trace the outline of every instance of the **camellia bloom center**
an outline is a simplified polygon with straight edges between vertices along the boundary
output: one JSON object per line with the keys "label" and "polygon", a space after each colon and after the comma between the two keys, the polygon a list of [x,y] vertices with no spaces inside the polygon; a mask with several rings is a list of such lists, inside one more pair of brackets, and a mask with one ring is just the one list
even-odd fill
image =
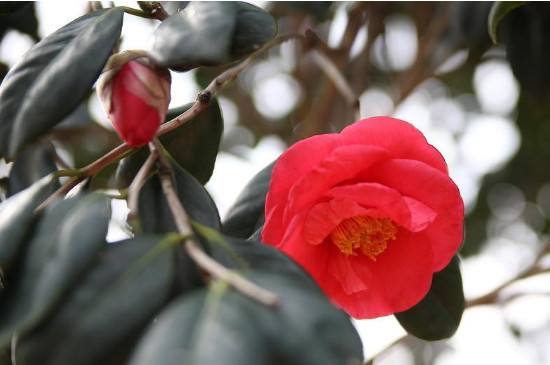
{"label": "camellia bloom center", "polygon": [[388,241],[396,239],[397,229],[396,224],[389,219],[385,218],[381,219],[363,216],[344,219],[332,232],[330,236],[333,242],[343,254],[356,256],[358,251],[375,262],[377,256],[386,250]]}

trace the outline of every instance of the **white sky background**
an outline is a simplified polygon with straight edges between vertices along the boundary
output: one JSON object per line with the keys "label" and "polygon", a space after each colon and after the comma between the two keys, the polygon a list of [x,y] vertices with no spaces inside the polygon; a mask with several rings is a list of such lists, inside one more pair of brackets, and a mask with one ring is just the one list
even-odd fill
{"label": "white sky background", "polygon": [[[400,105],[395,105],[387,92],[375,86],[361,93],[361,116],[392,115],[410,122],[424,132],[429,142],[440,150],[448,162],[451,175],[458,184],[468,211],[474,206],[481,179],[487,173],[498,170],[515,154],[522,141],[513,120],[519,92],[517,84],[506,61],[489,60],[479,66],[474,77],[475,95],[452,97],[436,79],[429,80],[421,86]],[[550,364],[550,297],[535,294],[513,301],[503,308],[488,306],[466,310],[458,333],[447,343],[451,346],[437,360],[436,365],[480,364],[521,365]],[[514,275],[532,259],[534,250],[545,238],[522,221],[521,213],[535,205],[525,201],[522,193],[504,185],[495,195],[493,210],[495,235],[481,254],[463,261],[462,269],[466,296],[473,297],[483,294]],[[238,157],[225,153],[219,153],[213,177],[207,187],[216,201],[222,217],[246,183],[260,170],[285,150],[285,144],[276,137],[266,137],[254,148],[242,146]],[[251,79],[239,82],[249,82],[257,94],[255,101],[260,113],[267,115],[280,111],[284,116],[300,96],[300,91],[286,72],[294,66],[286,57],[278,61],[254,66]],[[387,23],[388,38],[386,43],[389,66],[395,70],[405,70],[414,60],[417,45],[414,24],[405,16],[396,16]],[[392,316],[374,320],[357,322],[357,327],[364,341],[365,355],[370,358],[405,333]],[[63,12],[52,2],[37,2],[41,37],[46,36],[82,14],[87,6],[85,2],[63,2]],[[146,48],[146,39],[157,23],[125,15],[122,49]],[[171,107],[192,102],[199,90],[189,73],[173,73]],[[12,66],[32,44],[29,38],[14,31],[9,31],[0,48],[0,59]],[[398,346],[376,360],[374,364],[414,364],[412,354],[404,346]],[[238,110],[221,93],[221,103],[226,125],[226,133],[237,127]],[[332,27],[328,44],[337,44],[347,20],[341,6]],[[550,275],[541,280],[531,281],[532,291],[539,294],[543,289],[550,293]],[[96,119],[110,126],[97,100],[91,103],[91,110]],[[364,28],[352,51],[352,57],[361,51],[369,35]],[[375,46],[374,62],[382,65],[383,41],[379,40]],[[550,186],[541,190],[539,204],[550,206]],[[515,338],[507,328],[511,324],[525,331],[525,339]],[[501,195],[513,199],[509,204],[499,203]],[[473,112],[469,106],[478,102],[480,110]],[[134,2],[116,3],[136,7]],[[546,334],[542,337],[533,335],[538,331]],[[121,233],[113,226],[113,236]],[[464,55],[457,54],[455,58],[459,61]],[[550,214],[549,209],[539,214]]]}

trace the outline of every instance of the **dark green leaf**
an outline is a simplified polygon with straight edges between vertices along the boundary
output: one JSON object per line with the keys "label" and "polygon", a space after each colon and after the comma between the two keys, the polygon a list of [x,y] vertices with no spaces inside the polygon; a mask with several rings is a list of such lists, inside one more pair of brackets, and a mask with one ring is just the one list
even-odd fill
{"label": "dark green leaf", "polygon": [[25,189],[48,174],[57,171],[55,160],[55,151],[53,146],[49,143],[42,143],[27,149],[20,154],[13,164],[8,181],[8,195],[11,196]]}
{"label": "dark green leaf", "polygon": [[546,2],[529,2],[509,13],[502,25],[507,36],[507,51],[506,55],[512,69],[522,88],[544,105],[548,102],[550,95],[550,73],[548,67],[550,60],[550,4]]}
{"label": "dark green leaf", "polygon": [[8,283],[8,288],[4,293],[3,300],[0,304],[0,312],[4,315],[0,316],[0,349],[5,349],[10,343],[13,334],[22,335],[35,326],[52,310],[59,298],[63,295],[94,260],[100,248],[104,245],[110,213],[108,200],[99,194],[91,194],[62,201],[48,208],[39,221],[21,263],[13,283]]}
{"label": "dark green leaf", "polygon": [[498,44],[497,33],[499,23],[503,20],[510,11],[526,3],[525,1],[498,1],[493,3],[488,19],[488,31],[491,38],[494,44]]}
{"label": "dark green leaf", "polygon": [[224,364],[253,364],[257,365],[277,363],[308,365],[362,364],[362,344],[348,317],[342,312],[336,310],[323,295],[281,275],[267,274],[257,271],[249,274],[257,284],[277,294],[281,306],[273,309],[266,307],[230,289],[223,283],[219,283],[208,291],[204,290],[192,296],[182,297],[165,310],[142,340],[130,364],[134,365],[157,364],[208,364],[219,363],[222,358]]}
{"label": "dark green leaf", "polygon": [[248,54],[258,49],[274,36],[277,28],[274,19],[267,13],[258,7],[240,2],[192,2],[183,10],[169,17],[157,28],[153,34],[149,49],[154,59],[162,65],[182,71],[201,66],[214,66],[231,62]]}
{"label": "dark green leaf", "polygon": [[235,27],[237,10],[232,2],[191,2],[185,9],[169,17],[160,24],[152,35],[149,50],[156,61],[164,66],[185,70],[204,65],[216,65],[230,62],[231,36]]}
{"label": "dark green leaf", "polygon": [[[201,184],[187,172],[179,167],[177,164],[173,163],[173,180],[178,196],[188,215],[194,220],[206,226],[219,230],[220,226],[219,215],[216,207],[211,197]],[[141,228],[144,233],[160,233],[177,232],[174,221],[163,191],[161,185],[159,177],[156,174],[148,179],[139,194],[138,211]]]}
{"label": "dark green leaf", "polygon": [[275,162],[273,162],[257,174],[245,187],[233,205],[229,210],[224,221],[223,226],[224,233],[228,235],[243,238],[248,238],[263,224],[264,218],[265,204],[266,194],[268,193],[272,170]]}
{"label": "dark green leaf", "polygon": [[123,10],[119,8],[103,10],[88,14],[72,22],[35,45],[6,76],[0,90],[0,153],[11,158],[26,144],[45,134],[56,124],[77,107],[95,82],[118,40],[122,26]]}
{"label": "dark green leaf", "polygon": [[34,210],[52,191],[57,182],[52,177],[45,177],[28,188],[21,192],[11,197],[0,206],[0,273],[8,274],[24,242],[26,235],[28,235],[33,220]]}
{"label": "dark green leaf", "polygon": [[7,14],[19,11],[32,4],[34,2],[28,1],[4,1],[0,2],[0,14]]}
{"label": "dark green leaf", "polygon": [[234,60],[248,55],[259,49],[276,35],[277,31],[277,24],[275,20],[270,14],[255,6],[244,2],[235,2],[237,9],[237,16],[236,27],[233,35],[231,47],[231,58]]}
{"label": "dark green leaf", "polygon": [[[212,99],[211,104],[204,110],[191,120],[183,125],[159,138],[163,145],[177,163],[184,169],[196,178],[203,185],[207,183],[213,172],[223,129],[223,120],[217,99]],[[117,186],[123,188],[129,185],[149,155],[148,148],[144,147],[132,155],[122,160],[119,164],[116,174]],[[178,108],[169,110],[166,119],[168,121],[187,111],[195,103],[190,103]]]}
{"label": "dark green leaf", "polygon": [[32,364],[71,365],[102,364],[126,342],[134,339],[170,296],[174,278],[174,245],[181,239],[175,236],[142,236],[112,244],[105,250],[99,261],[84,277],[78,286],[73,290],[55,313],[41,326],[22,339],[17,348],[16,359],[19,365]]}
{"label": "dark green leaf", "polygon": [[[213,172],[216,159],[223,130],[223,120],[220,108],[216,99],[212,99],[211,105],[190,121],[170,132],[160,137],[160,141],[177,163],[192,175],[202,184],[206,184],[210,178]],[[195,103],[190,103],[174,111],[174,114],[168,115],[175,117],[189,109]]]}
{"label": "dark green leaf", "polygon": [[408,310],[394,315],[407,332],[421,339],[431,341],[440,340],[452,336],[456,331],[460,323],[465,306],[464,296],[458,256],[455,256],[448,266],[440,272],[434,274],[431,288],[427,295],[415,306]]}
{"label": "dark green leaf", "polygon": [[[40,38],[38,34],[38,21],[36,15],[35,6],[35,2],[16,2],[16,4],[21,4],[26,3],[25,6],[20,6],[19,10],[10,13],[6,15],[0,16],[0,33],[10,28],[30,36],[34,41],[38,42]],[[8,2],[0,2],[2,5]]]}

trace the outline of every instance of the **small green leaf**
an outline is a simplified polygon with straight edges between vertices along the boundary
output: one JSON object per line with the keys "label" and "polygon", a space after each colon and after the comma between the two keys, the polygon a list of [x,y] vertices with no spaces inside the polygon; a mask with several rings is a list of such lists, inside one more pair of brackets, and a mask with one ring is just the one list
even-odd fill
{"label": "small green leaf", "polygon": [[0,90],[0,155],[11,158],[28,143],[45,134],[81,103],[96,80],[117,42],[122,26],[123,10],[118,8],[103,10],[88,14],[75,20],[35,45],[6,76]]}
{"label": "small green leaf", "polygon": [[209,290],[202,290],[193,295],[184,296],[177,300],[161,314],[140,343],[131,360],[130,365],[142,365],[154,363],[159,365],[170,364],[173,354],[180,354],[179,363],[193,365],[218,363],[222,358],[225,365],[247,364],[264,365],[272,364],[274,359],[288,365],[360,364],[362,359],[362,346],[359,338],[349,319],[343,312],[336,310],[322,294],[284,276],[254,271],[249,276],[254,282],[276,294],[280,302],[279,308],[269,308],[232,290],[225,283],[220,282]]}
{"label": "small green leaf", "polygon": [[225,64],[245,56],[258,49],[275,36],[277,29],[276,22],[267,12],[255,6],[241,2],[192,2],[183,10],[167,18],[154,32],[151,39],[149,50],[153,58],[161,65],[173,68],[179,71],[184,71],[201,66],[213,66]]}
{"label": "small green leaf", "polygon": [[88,271],[79,284],[46,322],[19,342],[15,356],[18,364],[71,365],[103,364],[124,344],[133,340],[161,307],[169,298],[175,277],[174,258],[174,245],[181,240],[177,235],[167,236],[142,236],[112,244],[104,251],[96,265]]}
{"label": "small green leaf", "polygon": [[224,231],[227,235],[243,238],[248,238],[262,225],[264,220],[265,202],[266,196],[269,190],[269,186],[273,167],[276,162],[273,162],[257,174],[245,187],[238,197],[236,201],[229,210],[223,223]]}
{"label": "small green leaf", "polygon": [[[204,225],[214,229],[219,230],[221,225],[217,208],[209,194],[199,182],[188,173],[176,164],[172,162],[173,180],[176,191],[180,200],[188,215],[194,220]],[[160,234],[172,232],[177,232],[173,217],[165,197],[158,175],[155,175],[148,179],[139,194],[138,211],[141,228],[144,233],[149,233]]]}
{"label": "small green leaf", "polygon": [[0,350],[9,347],[13,335],[23,335],[35,326],[52,310],[59,299],[71,286],[94,260],[100,248],[104,245],[110,213],[110,209],[107,199],[97,194],[79,196],[62,201],[48,208],[39,221],[27,248],[16,276],[3,295],[0,310],[3,314],[0,318]]}
{"label": "small green leaf", "polygon": [[497,1],[492,5],[489,16],[488,21],[488,31],[491,38],[494,44],[498,44],[497,32],[499,23],[503,20],[510,11],[526,3],[526,1]]}
{"label": "small green leaf", "polygon": [[431,288],[428,293],[417,305],[406,311],[394,314],[399,322],[407,332],[423,340],[432,341],[444,339],[453,335],[456,331],[460,323],[465,304],[462,281],[459,264],[459,259],[456,255],[447,267],[441,271],[434,274]]}
{"label": "small green leaf", "polygon": [[0,206],[0,272],[7,276],[17,256],[25,242],[25,238],[29,233],[34,216],[34,210],[52,191],[57,182],[51,177],[45,177],[28,188],[11,197]]}
{"label": "small green leaf", "polygon": [[42,143],[31,147],[22,152],[14,162],[8,180],[8,195],[11,196],[25,189],[48,174],[57,171],[55,160],[55,151],[53,146],[49,143]]}

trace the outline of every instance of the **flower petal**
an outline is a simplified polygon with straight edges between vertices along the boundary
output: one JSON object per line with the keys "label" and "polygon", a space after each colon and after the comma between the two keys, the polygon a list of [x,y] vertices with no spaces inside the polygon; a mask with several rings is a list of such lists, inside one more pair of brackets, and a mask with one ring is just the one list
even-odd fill
{"label": "flower petal", "polygon": [[[346,286],[341,283],[349,278],[340,275],[333,267],[322,279],[321,283],[328,282],[327,286],[320,284],[336,305],[344,309],[355,318],[373,318],[388,315],[408,309],[418,303],[426,294],[431,286],[432,272],[432,254],[430,245],[421,238],[422,233],[412,233],[402,229],[398,233],[398,240],[389,244],[387,249],[373,261],[364,256],[348,256],[349,263],[353,269],[354,273],[368,283],[368,287],[364,290],[350,294],[346,293]],[[332,276],[334,280],[327,280],[328,275]]]}
{"label": "flower petal", "polygon": [[280,156],[273,170],[270,185],[270,191],[287,191],[305,174],[316,168],[331,151],[338,146],[337,135],[333,134],[326,134],[324,135],[318,135],[298,142],[292,146]]}
{"label": "flower petal", "polygon": [[381,161],[390,157],[390,153],[386,150],[376,147],[368,146],[350,145],[336,148],[313,170],[301,177],[290,190],[289,195],[289,207],[287,214],[294,214],[302,209],[307,205],[312,203],[322,195],[329,188],[354,177],[362,171]]}
{"label": "flower petal", "polygon": [[458,249],[463,239],[464,205],[457,187],[448,175],[420,161],[394,159],[381,162],[376,168],[365,172],[360,178],[363,181],[374,181],[389,186],[405,195],[410,197],[424,204],[439,213],[435,219],[426,229],[423,233],[430,243],[434,254],[433,271],[438,271],[444,268],[450,261]]}
{"label": "flower petal", "polygon": [[434,210],[414,199],[409,197],[405,197],[396,190],[378,183],[358,183],[349,185],[335,187],[326,192],[325,196],[352,200],[367,208],[376,208],[384,212],[390,219],[411,231],[416,232],[424,229],[434,220],[437,214]]}
{"label": "flower petal", "polygon": [[395,158],[403,158],[417,160],[424,162],[441,171],[447,173],[448,169],[444,159],[438,150],[429,144],[422,133],[411,124],[407,122],[394,118],[388,117],[374,117],[358,121],[345,128],[340,134],[341,144],[356,144],[377,146],[389,150]]}

